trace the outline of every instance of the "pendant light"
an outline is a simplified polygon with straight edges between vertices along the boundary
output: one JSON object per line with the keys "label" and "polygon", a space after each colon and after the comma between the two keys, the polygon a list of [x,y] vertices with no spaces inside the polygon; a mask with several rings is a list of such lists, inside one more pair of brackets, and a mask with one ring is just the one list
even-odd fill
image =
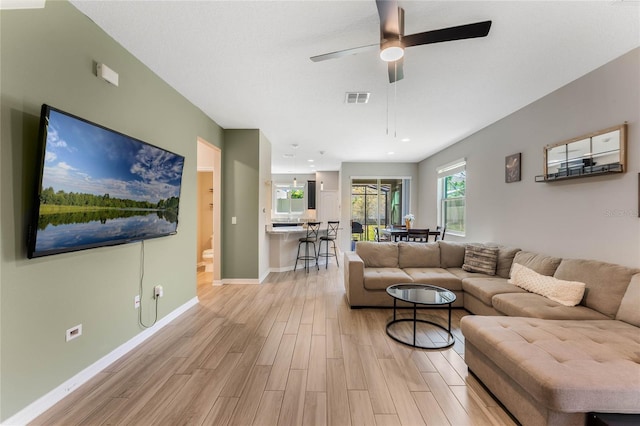
{"label": "pendant light", "polygon": [[[324,155],[325,151],[320,151],[321,158],[319,166],[323,165],[322,164],[322,156]],[[321,180],[320,185],[320,190],[323,191],[324,189],[324,184],[323,180]]]}
{"label": "pendant light", "polygon": [[[294,166],[293,170],[294,174],[293,183],[294,189],[297,185],[297,181],[295,173],[296,173],[295,167],[296,165],[296,155],[294,151],[293,158]],[[291,145],[294,150],[295,151],[298,147],[300,145],[296,144],[293,144]]]}
{"label": "pendant light", "polygon": [[296,173],[295,166],[296,161],[295,160],[295,153],[293,157],[294,159],[294,167],[293,169],[294,173],[293,183],[294,189],[297,185],[297,181],[295,173]]}

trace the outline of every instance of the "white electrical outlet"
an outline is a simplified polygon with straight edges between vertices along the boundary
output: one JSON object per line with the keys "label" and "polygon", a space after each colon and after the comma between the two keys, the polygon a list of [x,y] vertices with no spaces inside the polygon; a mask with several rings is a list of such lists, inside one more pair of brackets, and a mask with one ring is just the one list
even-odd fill
{"label": "white electrical outlet", "polygon": [[76,338],[82,335],[82,324],[73,327],[67,330],[66,331],[66,340],[67,342]]}
{"label": "white electrical outlet", "polygon": [[156,285],[154,288],[154,294],[156,298],[160,298],[163,297],[163,287],[160,285]]}
{"label": "white electrical outlet", "polygon": [[140,295],[136,295],[134,298],[134,309],[138,309],[140,306]]}

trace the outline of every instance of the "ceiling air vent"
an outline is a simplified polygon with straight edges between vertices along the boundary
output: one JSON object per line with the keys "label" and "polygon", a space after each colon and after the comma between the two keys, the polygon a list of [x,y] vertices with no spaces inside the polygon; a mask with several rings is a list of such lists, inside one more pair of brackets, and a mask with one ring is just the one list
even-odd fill
{"label": "ceiling air vent", "polygon": [[368,103],[370,95],[370,93],[368,92],[346,92],[345,101],[346,104],[363,104]]}

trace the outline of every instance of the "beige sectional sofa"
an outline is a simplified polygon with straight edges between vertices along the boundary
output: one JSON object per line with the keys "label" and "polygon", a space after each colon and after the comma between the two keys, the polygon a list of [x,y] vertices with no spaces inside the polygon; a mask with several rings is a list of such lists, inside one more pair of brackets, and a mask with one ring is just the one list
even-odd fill
{"label": "beige sectional sofa", "polygon": [[[475,315],[465,316],[460,323],[465,339],[465,359],[469,368],[523,425],[584,425],[589,412],[640,414],[640,270],[593,260],[563,259],[498,245],[495,275],[470,272],[463,269],[467,244],[440,241],[436,243],[357,243],[355,252],[345,252],[345,286],[348,303],[353,307],[375,307],[392,306],[394,300],[386,294],[386,287],[393,284],[414,282],[440,286],[455,292],[457,299],[454,306],[463,307]],[[567,306],[509,283],[510,271],[514,262],[542,276],[565,281],[584,283],[584,294],[577,306]]]}

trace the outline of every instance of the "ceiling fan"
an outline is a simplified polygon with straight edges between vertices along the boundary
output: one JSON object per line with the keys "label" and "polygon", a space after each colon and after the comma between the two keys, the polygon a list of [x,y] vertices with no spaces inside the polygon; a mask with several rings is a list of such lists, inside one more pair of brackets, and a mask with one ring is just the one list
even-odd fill
{"label": "ceiling fan", "polygon": [[380,48],[380,58],[388,63],[388,72],[390,84],[403,79],[403,64],[404,50],[409,47],[428,44],[488,36],[492,21],[485,21],[408,35],[404,35],[404,9],[399,7],[396,0],[376,0],[377,7],[380,20],[380,43],[338,51],[311,57],[311,61],[318,62],[373,50]]}

